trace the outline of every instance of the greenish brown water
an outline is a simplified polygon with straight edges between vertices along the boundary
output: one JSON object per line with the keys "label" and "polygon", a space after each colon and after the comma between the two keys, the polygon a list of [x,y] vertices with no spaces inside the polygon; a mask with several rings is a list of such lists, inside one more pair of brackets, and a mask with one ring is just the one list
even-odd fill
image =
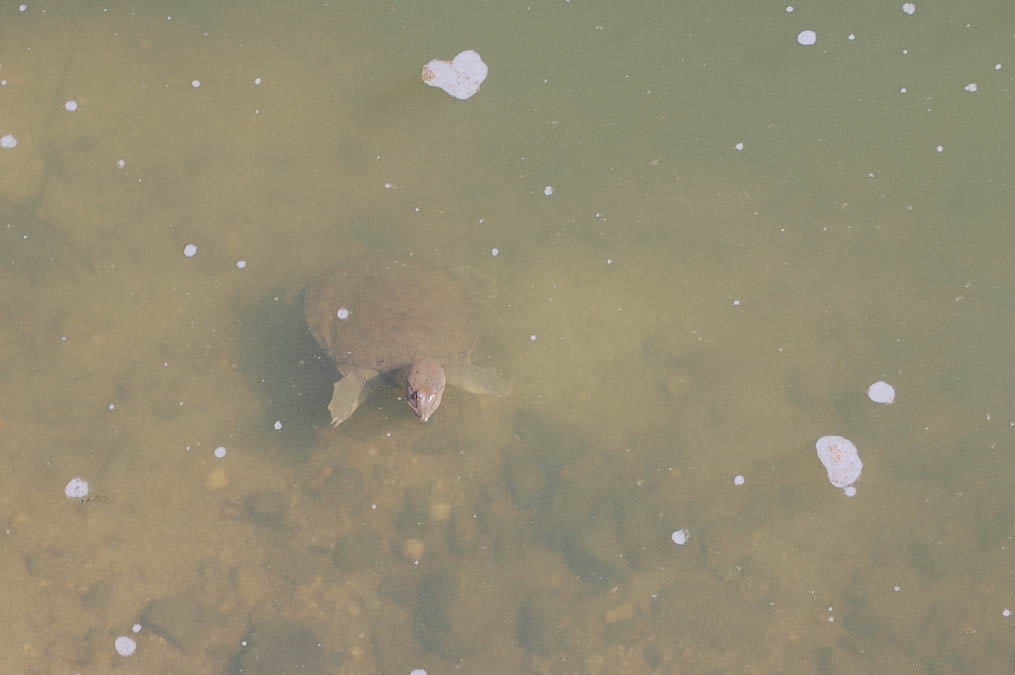
{"label": "greenish brown water", "polygon": [[[984,0],[950,7],[865,2],[814,6],[583,2],[478,4],[270,3],[60,6],[0,2],[0,128],[18,141],[0,154],[0,511],[3,522],[0,672],[429,672],[513,673],[878,672],[989,673],[1015,670],[1015,566],[1015,469],[1013,203],[1011,8]],[[303,326],[301,288],[331,262],[361,255],[412,256],[487,279],[474,360],[501,369],[514,387],[502,400],[449,391],[435,418],[422,426],[392,389],[377,392],[341,429],[329,429],[326,407],[334,374]],[[475,48],[491,68],[481,92],[463,103],[419,82],[423,63]],[[842,434],[856,443],[865,466],[852,499],[830,485],[813,445],[822,434]],[[890,381],[899,396],[890,407],[870,402],[865,391],[874,380]],[[66,499],[63,488],[77,475],[91,484],[88,500]],[[117,636],[136,640],[133,656],[116,654]],[[815,46],[796,44],[802,29],[817,31]]]}

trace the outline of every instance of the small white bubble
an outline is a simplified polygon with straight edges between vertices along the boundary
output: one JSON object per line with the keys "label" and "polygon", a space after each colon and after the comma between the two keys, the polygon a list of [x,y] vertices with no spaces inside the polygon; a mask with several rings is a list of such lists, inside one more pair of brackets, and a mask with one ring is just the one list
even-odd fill
{"label": "small white bubble", "polygon": [[108,405],[108,409],[111,411],[115,410],[115,403],[111,403]]}
{"label": "small white bubble", "polygon": [[937,145],[936,148],[935,148],[938,153],[942,153],[944,149],[943,146],[944,145]]}
{"label": "small white bubble", "polygon": [[274,423],[273,427],[276,431],[281,430],[283,426],[281,421],[277,419]]}
{"label": "small white bubble", "polygon": [[851,33],[847,36],[848,38],[848,40],[853,41],[855,40],[855,34]]}
{"label": "small white bubble", "polygon": [[899,592],[901,589],[902,588],[898,585],[896,585],[892,587],[894,592]]}
{"label": "small white bubble", "polygon": [[20,4],[18,8],[20,12],[25,12],[27,9],[27,5],[25,4]]}
{"label": "small white bubble", "polygon": [[11,134],[5,134],[0,140],[0,147],[5,149],[9,149],[14,148],[17,144],[17,140],[15,136]]}
{"label": "small white bubble", "polygon": [[997,63],[994,67],[995,70],[998,71],[1002,70],[1002,65],[1001,63]]}
{"label": "small white bubble", "polygon": [[140,632],[142,629],[142,625],[139,623],[137,623],[132,626],[132,632],[136,634]]}
{"label": "small white bubble", "polygon": [[78,110],[78,103],[74,100],[69,100],[64,104],[65,110],[72,112]]}
{"label": "small white bubble", "polygon": [[904,87],[900,88],[900,94],[904,94],[908,93],[908,88]]}
{"label": "small white bubble", "polygon": [[963,89],[967,92],[971,93],[975,93],[978,89],[978,85],[974,82],[975,83],[970,83],[965,85]]}
{"label": "small white bubble", "polygon": [[544,196],[548,196],[552,195],[554,191],[554,187],[550,185],[547,185],[544,189]]}
{"label": "small white bubble", "polygon": [[745,483],[745,479],[743,475],[737,475],[735,476],[733,481],[735,486],[741,486]]}
{"label": "small white bubble", "polygon": [[877,381],[870,385],[867,390],[867,395],[871,401],[882,404],[892,404],[895,399],[895,392],[894,387],[888,383],[883,381]]}
{"label": "small white bubble", "polygon": [[247,264],[246,260],[241,259],[236,262],[236,267],[240,269],[244,269],[247,265]]}
{"label": "small white bubble", "polygon": [[742,151],[744,148],[744,143],[742,142],[736,142],[733,147],[737,151]]}
{"label": "small white bubble", "polygon": [[816,44],[816,32],[812,30],[805,30],[798,33],[797,40],[800,45],[809,46]]}
{"label": "small white bubble", "polygon": [[500,252],[498,248],[495,247],[491,249],[491,255],[494,257],[498,256]]}
{"label": "small white bubble", "polygon": [[1002,616],[1006,617],[1007,618],[1012,616],[1012,610],[1008,608],[1006,608],[1002,610]]}
{"label": "small white bubble", "polygon": [[834,616],[828,616],[827,619],[828,622],[834,622]]}
{"label": "small white bubble", "polygon": [[732,302],[733,306],[740,306],[741,302],[741,300],[739,299],[734,299]]}
{"label": "small white bubble", "polygon": [[790,5],[788,5],[785,9],[786,12],[788,13],[792,13],[794,10],[794,6]]}
{"label": "small white bubble", "polygon": [[87,497],[89,493],[89,485],[87,481],[79,477],[74,477],[69,481],[65,487],[65,494],[68,499],[81,499]]}
{"label": "small white bubble", "polygon": [[198,88],[201,86],[201,82],[199,80],[195,79],[193,80],[192,80],[191,84],[193,88]]}
{"label": "small white bubble", "polygon": [[336,315],[338,319],[342,320],[346,320],[350,315],[350,310],[344,307],[338,309]]}
{"label": "small white bubble", "polygon": [[136,650],[136,642],[129,637],[125,636],[116,637],[115,644],[115,648],[118,654],[125,657],[134,654]]}
{"label": "small white bubble", "polygon": [[427,675],[427,671],[425,669],[419,668],[414,668],[414,669],[410,671],[409,675]]}
{"label": "small white bubble", "polygon": [[905,14],[909,15],[913,15],[915,13],[916,9],[915,3],[907,2],[902,4],[902,10]]}
{"label": "small white bubble", "polygon": [[671,535],[671,539],[675,544],[680,546],[685,545],[689,538],[688,530],[684,529],[680,529],[674,531]]}
{"label": "small white bubble", "polygon": [[613,263],[613,259],[611,258],[607,258],[606,260],[606,264],[608,265],[612,265]]}
{"label": "small white bubble", "polygon": [[116,164],[118,168],[123,169],[125,166],[125,160],[123,159],[119,159]]}
{"label": "small white bubble", "polygon": [[537,335],[535,334],[531,334],[529,339],[530,339],[531,342],[535,342],[537,339]]}
{"label": "small white bubble", "polygon": [[856,486],[851,485],[843,488],[844,495],[847,497],[854,497],[857,492]]}
{"label": "small white bubble", "polygon": [[218,446],[214,451],[214,456],[220,459],[225,457],[227,452],[226,448],[223,446]]}
{"label": "small white bubble", "polygon": [[254,84],[256,85],[260,85],[262,83],[262,79],[260,77],[256,77],[254,80]]}
{"label": "small white bubble", "polygon": [[190,243],[185,245],[184,250],[184,255],[187,257],[193,257],[197,252],[197,247],[194,243]]}

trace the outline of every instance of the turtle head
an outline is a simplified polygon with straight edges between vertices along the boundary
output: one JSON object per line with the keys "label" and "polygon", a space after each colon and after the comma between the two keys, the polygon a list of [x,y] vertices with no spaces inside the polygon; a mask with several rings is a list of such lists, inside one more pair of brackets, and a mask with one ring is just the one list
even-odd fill
{"label": "turtle head", "polygon": [[406,377],[406,401],[420,420],[426,422],[437,409],[441,402],[446,383],[446,379],[444,371],[440,364],[433,360],[425,358],[416,358],[409,366]]}

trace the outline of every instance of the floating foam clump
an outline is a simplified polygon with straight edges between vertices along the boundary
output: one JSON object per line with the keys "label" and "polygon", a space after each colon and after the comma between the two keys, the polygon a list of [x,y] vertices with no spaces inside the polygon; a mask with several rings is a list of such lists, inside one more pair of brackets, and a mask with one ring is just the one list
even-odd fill
{"label": "floating foam clump", "polygon": [[887,405],[893,403],[895,398],[895,390],[891,385],[883,381],[879,381],[872,384],[868,387],[868,397],[874,402]]}
{"label": "floating foam clump", "polygon": [[422,72],[422,81],[428,85],[438,87],[457,99],[464,100],[469,98],[477,92],[488,73],[488,68],[476,51],[468,50],[459,53],[451,62],[438,59],[434,59],[425,65]]}
{"label": "floating foam clump", "polygon": [[116,637],[114,644],[117,653],[123,656],[129,656],[135,653],[137,645],[135,641],[129,637],[125,636]]}
{"label": "floating foam clump", "polygon": [[89,485],[87,481],[79,477],[73,477],[67,484],[65,488],[65,494],[68,499],[84,499],[88,497],[89,491]]}
{"label": "floating foam clump", "polygon": [[816,443],[817,455],[827,472],[830,483],[837,488],[844,488],[853,484],[859,479],[863,465],[859,457],[856,446],[846,438],[834,435],[828,435],[818,439]]}

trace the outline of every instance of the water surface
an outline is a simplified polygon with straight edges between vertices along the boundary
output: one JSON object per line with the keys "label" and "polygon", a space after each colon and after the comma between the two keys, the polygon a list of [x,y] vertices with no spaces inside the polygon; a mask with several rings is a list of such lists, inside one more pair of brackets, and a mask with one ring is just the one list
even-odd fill
{"label": "water surface", "polygon": [[[948,7],[867,2],[813,6],[586,2],[417,5],[402,3],[112,3],[77,8],[0,2],[0,131],[18,142],[0,153],[0,417],[4,672],[449,672],[1009,672],[1015,663],[1013,572],[1013,274],[1010,10],[985,0]],[[340,430],[329,429],[326,406],[335,374],[303,326],[301,288],[334,261],[366,255],[412,256],[484,279],[475,361],[502,369],[514,391],[501,400],[450,391],[432,421],[422,426],[392,389],[377,392]],[[421,83],[422,64],[472,47],[491,68],[481,92],[463,103]],[[865,467],[851,499],[829,484],[813,443],[830,433],[856,442]],[[866,387],[883,378],[899,393],[890,407],[869,401]],[[77,475],[90,483],[88,499],[67,499],[64,486]],[[118,636],[137,642],[133,656],[116,654]],[[797,44],[803,29],[817,31],[816,45]]]}

